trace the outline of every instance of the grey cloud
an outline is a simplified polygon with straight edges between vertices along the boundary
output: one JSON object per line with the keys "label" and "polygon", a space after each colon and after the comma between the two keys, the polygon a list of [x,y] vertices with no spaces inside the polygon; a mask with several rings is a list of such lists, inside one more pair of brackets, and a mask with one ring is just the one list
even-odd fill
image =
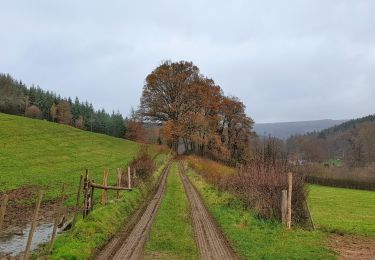
{"label": "grey cloud", "polygon": [[338,119],[357,117],[375,112],[374,69],[375,61],[375,2],[370,0],[348,1],[337,0],[327,1],[184,1],[46,1],[3,1],[0,10],[0,72],[9,73],[29,84],[38,84],[43,88],[50,89],[64,95],[92,101],[96,108],[103,107],[109,111],[118,109],[126,115],[132,106],[137,107],[145,76],[163,60],[190,60],[200,67],[203,74],[214,79],[227,94],[239,96],[248,107],[247,111],[257,122],[286,121],[328,118]]}

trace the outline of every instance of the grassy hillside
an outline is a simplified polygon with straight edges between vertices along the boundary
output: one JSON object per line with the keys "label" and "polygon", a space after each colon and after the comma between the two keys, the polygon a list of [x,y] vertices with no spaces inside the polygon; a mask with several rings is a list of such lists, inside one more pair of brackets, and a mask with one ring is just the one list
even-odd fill
{"label": "grassy hillside", "polygon": [[70,195],[76,191],[80,175],[87,167],[95,180],[101,180],[102,173],[104,168],[110,168],[109,184],[114,182],[114,168],[122,167],[132,159],[139,147],[137,143],[104,135],[84,131],[71,127],[40,120],[36,120],[0,113],[0,193],[22,187],[33,186],[40,186],[45,189],[45,199],[52,199],[58,196],[62,183],[66,183],[67,191]]}

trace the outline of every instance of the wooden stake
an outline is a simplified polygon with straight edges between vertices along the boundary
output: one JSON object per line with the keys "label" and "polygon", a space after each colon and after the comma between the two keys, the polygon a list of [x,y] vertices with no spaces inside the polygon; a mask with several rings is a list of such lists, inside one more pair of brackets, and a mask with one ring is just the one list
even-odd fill
{"label": "wooden stake", "polygon": [[[75,210],[72,222],[72,229],[75,225],[77,220],[77,216],[79,212],[80,198],[81,191],[82,187],[83,176],[81,173],[80,178],[77,194],[77,197]],[[87,173],[87,170],[86,171]]]}
{"label": "wooden stake", "polygon": [[83,218],[84,218],[88,215],[91,208],[91,198],[90,193],[91,195],[91,188],[90,190],[91,183],[89,179],[89,175],[87,171],[84,180],[84,201]]}
{"label": "wooden stake", "polygon": [[92,180],[91,187],[91,211],[93,211],[94,207],[94,188],[96,187],[92,186],[92,183],[94,183],[94,180]]}
{"label": "wooden stake", "polygon": [[52,233],[49,247],[48,252],[49,255],[52,251],[55,240],[56,235],[57,231],[58,224],[63,212],[63,206],[65,194],[65,186],[63,183],[62,187],[60,199],[58,207],[54,221],[53,229]]}
{"label": "wooden stake", "polygon": [[[107,186],[107,180],[109,172],[107,168],[106,171],[105,169],[103,173],[102,184],[103,186]],[[102,206],[105,206],[106,204],[106,197],[107,199],[106,189],[103,189],[102,191],[101,200]]]}
{"label": "wooden stake", "polygon": [[6,209],[8,201],[9,198],[7,194],[4,194],[2,199],[0,211],[0,231],[2,230],[4,219],[6,211]]}
{"label": "wooden stake", "polygon": [[51,254],[53,247],[54,243],[57,230],[58,226],[59,222],[58,224],[59,220],[57,216],[56,218],[55,216],[54,221],[53,229],[52,233],[50,243],[48,250],[48,254]]}
{"label": "wooden stake", "polygon": [[84,179],[84,192],[83,197],[84,201],[83,206],[83,218],[85,218],[87,214],[87,207],[88,201],[87,203],[88,187],[88,172],[86,169],[86,173]]}
{"label": "wooden stake", "polygon": [[37,199],[36,206],[33,217],[32,222],[30,228],[29,234],[25,251],[23,260],[24,259],[25,260],[29,258],[29,253],[31,246],[33,236],[36,226],[38,215],[42,199],[43,193],[41,190],[39,190]]}
{"label": "wooden stake", "polygon": [[287,225],[287,190],[282,190],[282,194],[281,207],[281,211],[282,223],[285,228]]}
{"label": "wooden stake", "polygon": [[291,225],[292,211],[292,174],[290,171],[288,174],[288,199],[287,204],[288,208],[287,221],[287,228],[290,229],[291,229]]}
{"label": "wooden stake", "polygon": [[128,189],[131,189],[131,171],[129,166],[128,169]]}
{"label": "wooden stake", "polygon": [[[119,188],[121,185],[121,169],[117,168],[117,187]],[[121,198],[120,197],[120,192],[121,191],[117,190],[117,199]]]}

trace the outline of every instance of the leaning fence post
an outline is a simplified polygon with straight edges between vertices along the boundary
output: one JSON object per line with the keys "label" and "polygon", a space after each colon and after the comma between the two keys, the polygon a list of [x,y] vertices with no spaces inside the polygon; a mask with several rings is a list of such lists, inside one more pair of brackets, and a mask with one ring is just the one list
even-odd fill
{"label": "leaning fence post", "polygon": [[291,227],[292,209],[292,173],[290,172],[288,172],[288,199],[287,203],[288,209],[287,222],[287,226],[289,230]]}
{"label": "leaning fence post", "polygon": [[[81,174],[80,176],[80,180],[77,193],[77,197],[75,210],[72,223],[72,229],[75,225],[77,220],[77,217],[79,209],[80,201],[80,197],[82,186],[83,175]],[[87,173],[87,170],[86,171]]]}
{"label": "leaning fence post", "polygon": [[2,230],[5,214],[8,201],[8,197],[9,198],[7,194],[4,194],[2,199],[0,213],[0,231]]}
{"label": "leaning fence post", "polygon": [[311,226],[313,230],[315,230],[315,226],[313,220],[311,212],[307,202],[306,199],[304,200],[306,208],[308,213]]}
{"label": "leaning fence post", "polygon": [[131,189],[131,171],[129,166],[128,169],[128,188]]}
{"label": "leaning fence post", "polygon": [[65,187],[63,183],[62,187],[60,201],[60,205],[58,205],[58,207],[54,221],[53,229],[49,246],[48,253],[49,255],[52,251],[55,240],[58,224],[60,218],[62,214],[63,210],[64,196],[65,196],[64,191],[65,193]]}
{"label": "leaning fence post", "polygon": [[281,211],[282,223],[285,228],[287,225],[287,190],[282,190],[282,194],[281,207]]}
{"label": "leaning fence post", "polygon": [[37,199],[36,206],[31,224],[28,238],[26,248],[25,250],[23,259],[25,260],[29,258],[28,257],[31,246],[33,235],[36,227],[37,217],[38,219],[38,214],[40,207],[42,199],[43,193],[41,190],[39,190]]}

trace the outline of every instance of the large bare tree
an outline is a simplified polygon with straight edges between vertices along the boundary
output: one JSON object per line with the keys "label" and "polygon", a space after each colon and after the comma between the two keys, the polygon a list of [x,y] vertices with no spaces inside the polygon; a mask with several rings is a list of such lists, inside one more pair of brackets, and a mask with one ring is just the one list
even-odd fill
{"label": "large bare tree", "polygon": [[145,120],[163,123],[162,133],[166,142],[177,150],[179,142],[182,140],[185,146],[185,150],[198,153],[203,155],[208,154],[223,160],[233,160],[238,161],[246,157],[253,121],[246,116],[244,104],[238,99],[233,97],[225,97],[221,88],[211,79],[204,77],[193,63],[184,61],[176,62],[165,61],[147,76],[143,90],[139,112]]}

